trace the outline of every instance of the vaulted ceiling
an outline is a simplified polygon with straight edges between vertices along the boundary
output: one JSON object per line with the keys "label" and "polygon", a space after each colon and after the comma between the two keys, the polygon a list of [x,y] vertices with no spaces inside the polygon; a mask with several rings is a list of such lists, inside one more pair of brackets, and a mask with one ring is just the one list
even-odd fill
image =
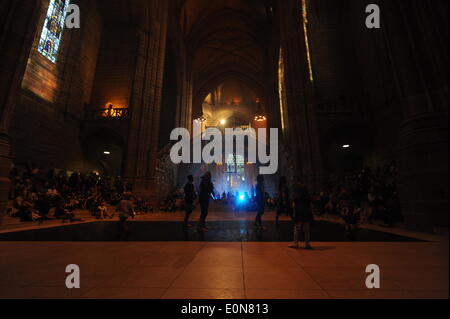
{"label": "vaulted ceiling", "polygon": [[[176,14],[183,36],[187,51],[187,57],[188,69],[192,72],[194,91],[194,105],[200,105],[209,93],[228,80],[238,81],[250,88],[261,98],[266,90],[264,81],[267,62],[266,57],[268,38],[271,28],[270,5],[273,0],[170,0],[171,8]],[[104,22],[108,24],[122,24],[140,26],[149,25],[149,0],[99,0],[99,6],[102,12],[107,12],[107,15],[103,15]]]}
{"label": "vaulted ceiling", "polygon": [[225,81],[231,79],[241,81],[260,95],[264,90],[264,83],[263,83],[266,54],[267,35],[269,31],[268,0],[179,0],[179,6],[181,27],[184,33],[194,82],[194,104],[201,101],[213,90]]}

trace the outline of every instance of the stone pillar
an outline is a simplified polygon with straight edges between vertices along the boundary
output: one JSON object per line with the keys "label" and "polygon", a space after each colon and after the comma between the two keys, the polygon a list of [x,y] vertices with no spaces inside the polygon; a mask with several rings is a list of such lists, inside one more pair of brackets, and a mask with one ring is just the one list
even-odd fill
{"label": "stone pillar", "polygon": [[166,44],[168,11],[168,0],[151,0],[149,4],[149,25],[147,30],[143,29],[140,32],[135,75],[131,100],[131,113],[130,128],[128,140],[128,150],[126,161],[125,176],[126,180],[134,184],[134,193],[156,203],[156,165],[160,116]]}
{"label": "stone pillar", "polygon": [[10,188],[10,182],[8,176],[12,161],[10,139],[8,134],[9,128],[9,124],[20,89],[33,41],[37,28],[39,17],[41,4],[41,0],[2,0],[0,6],[0,226],[4,215]]}
{"label": "stone pillar", "polygon": [[[448,44],[446,50],[444,45],[448,40],[448,4],[445,13],[438,7],[445,6],[441,0],[431,2],[390,0],[383,3],[383,20],[382,30],[388,47],[397,86],[398,101],[402,109],[403,119],[398,140],[398,161],[399,169],[398,188],[406,223],[413,229],[432,232],[434,226],[448,226],[448,118],[442,110],[448,108]],[[435,28],[442,20],[447,24],[447,28]],[[446,103],[441,97],[447,92]],[[446,70],[446,76],[442,76],[442,70]],[[436,13],[430,14],[434,8]]]}
{"label": "stone pillar", "polygon": [[316,105],[314,94],[313,84],[310,80],[307,50],[303,25],[302,2],[297,0],[284,0],[278,2],[278,18],[280,22],[280,33],[282,49],[285,66],[285,81],[287,106],[289,117],[289,135],[288,140],[291,145],[288,146],[290,152],[294,159],[294,168],[296,175],[302,179],[313,190],[317,190],[322,186],[323,178],[322,156],[320,150],[318,124],[316,112]]}

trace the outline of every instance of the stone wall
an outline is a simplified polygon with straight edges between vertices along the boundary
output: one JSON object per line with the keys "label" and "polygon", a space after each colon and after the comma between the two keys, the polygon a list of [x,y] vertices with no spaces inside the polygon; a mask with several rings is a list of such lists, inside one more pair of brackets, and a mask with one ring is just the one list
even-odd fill
{"label": "stone wall", "polygon": [[65,29],[59,55],[56,64],[48,60],[37,51],[38,44],[49,2],[44,0],[41,11],[41,17],[22,84],[22,90],[12,116],[10,131],[13,158],[17,162],[35,163],[44,166],[55,166],[59,168],[83,168],[83,157],[79,140],[80,121],[85,104],[90,104],[92,88],[97,62],[100,41],[102,33],[102,24],[100,15],[95,0],[74,1],[79,4],[81,11],[85,13],[82,17],[80,29]]}
{"label": "stone wall", "polygon": [[367,137],[366,141],[361,141],[368,146],[367,150],[358,149],[358,155],[362,155],[360,165],[367,165],[374,166],[381,165],[396,159],[396,139],[401,119],[399,101],[394,99],[395,89],[394,76],[391,71],[389,63],[388,48],[384,46],[381,32],[367,29],[365,25],[366,14],[364,9],[370,1],[351,0],[345,1],[318,0],[310,2],[309,13],[309,28],[315,84],[315,88],[318,96],[319,120],[322,142],[336,129],[341,131],[348,130],[350,126],[365,126],[364,132],[358,131],[349,134],[349,140],[355,134]]}
{"label": "stone wall", "polygon": [[112,103],[116,108],[128,108],[130,105],[130,99],[136,62],[137,38],[136,28],[134,26],[109,24],[105,28],[106,32],[104,33],[99,54],[99,61],[95,77],[95,82],[93,90],[93,98],[91,107],[97,109],[105,107],[108,103]]}

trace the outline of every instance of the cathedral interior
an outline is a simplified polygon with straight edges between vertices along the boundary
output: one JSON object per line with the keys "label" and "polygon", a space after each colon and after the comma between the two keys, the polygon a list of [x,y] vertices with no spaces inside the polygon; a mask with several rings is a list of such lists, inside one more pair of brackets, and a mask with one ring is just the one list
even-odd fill
{"label": "cathedral interior", "polygon": [[[63,172],[69,176],[75,172],[120,179],[136,197],[146,201],[157,211],[169,197],[182,192],[188,175],[193,175],[196,187],[206,172],[211,172],[217,194],[254,195],[259,165],[233,152],[224,155],[224,161],[211,164],[174,164],[170,157],[172,130],[185,127],[190,133],[197,123],[203,129],[248,128],[278,128],[278,173],[265,176],[267,197],[277,198],[279,179],[284,176],[292,188],[300,179],[315,196],[355,179],[361,180],[369,173],[389,180],[378,196],[383,198],[385,188],[392,190],[388,203],[398,198],[402,230],[431,235],[448,231],[448,117],[449,113],[448,62],[448,2],[443,0],[426,1],[410,0],[113,0],[0,0],[0,226],[0,236],[24,226],[13,223],[10,214],[14,207],[14,180],[19,172]],[[368,28],[366,7],[375,1],[381,9],[381,28]],[[66,21],[69,3],[79,8],[79,25],[70,27]],[[432,247],[439,257],[439,267],[448,270],[448,253]],[[428,289],[448,296],[448,272],[446,285]],[[194,250],[193,243],[186,243],[187,251]],[[225,298],[230,295],[218,294],[211,296]],[[0,295],[10,296],[0,288]]]}

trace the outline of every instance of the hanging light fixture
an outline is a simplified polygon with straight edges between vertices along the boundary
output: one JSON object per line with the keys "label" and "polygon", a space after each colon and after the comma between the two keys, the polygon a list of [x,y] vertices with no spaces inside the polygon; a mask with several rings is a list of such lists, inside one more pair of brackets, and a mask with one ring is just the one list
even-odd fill
{"label": "hanging light fixture", "polygon": [[264,114],[261,105],[259,96],[257,99],[256,97],[257,110],[257,114],[255,116],[254,120],[257,122],[263,122],[267,120],[267,118]]}
{"label": "hanging light fixture", "polygon": [[201,123],[205,123],[207,120],[202,114],[202,116],[194,120]]}
{"label": "hanging light fixture", "polygon": [[263,122],[267,120],[267,117],[263,115],[259,115],[255,116],[255,121],[258,122]]}

